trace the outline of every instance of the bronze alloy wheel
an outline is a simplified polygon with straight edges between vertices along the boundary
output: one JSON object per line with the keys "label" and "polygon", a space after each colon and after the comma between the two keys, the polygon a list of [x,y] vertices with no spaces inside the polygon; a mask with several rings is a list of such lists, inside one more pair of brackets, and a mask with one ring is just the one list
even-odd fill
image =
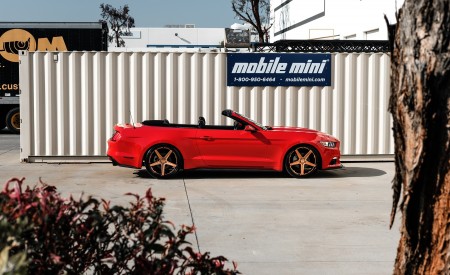
{"label": "bronze alloy wheel", "polygon": [[156,178],[167,178],[173,176],[179,172],[180,168],[181,160],[181,156],[177,149],[171,146],[167,145],[158,145],[151,148],[148,152],[145,159],[145,166],[150,175]]}
{"label": "bronze alloy wheel", "polygon": [[302,146],[295,147],[289,151],[285,159],[285,168],[288,173],[293,177],[305,177],[314,174],[318,169],[319,157],[317,152],[316,154],[316,150],[309,146],[305,145],[300,145]]}

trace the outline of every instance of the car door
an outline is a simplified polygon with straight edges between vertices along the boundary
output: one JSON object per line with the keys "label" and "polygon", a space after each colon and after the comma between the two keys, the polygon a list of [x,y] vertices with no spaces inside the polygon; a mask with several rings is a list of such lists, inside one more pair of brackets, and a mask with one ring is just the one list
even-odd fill
{"label": "car door", "polygon": [[200,154],[207,167],[226,168],[269,168],[273,166],[274,161],[271,157],[273,148],[269,139],[266,138],[263,131],[234,130],[232,129],[199,129],[196,135],[196,139]]}

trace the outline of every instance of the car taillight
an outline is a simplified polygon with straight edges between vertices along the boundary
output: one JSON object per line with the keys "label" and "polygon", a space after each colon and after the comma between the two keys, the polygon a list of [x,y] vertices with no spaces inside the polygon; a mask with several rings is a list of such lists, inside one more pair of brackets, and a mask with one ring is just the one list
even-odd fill
{"label": "car taillight", "polygon": [[120,132],[117,131],[116,130],[111,138],[111,141],[118,141],[116,140],[120,139]]}

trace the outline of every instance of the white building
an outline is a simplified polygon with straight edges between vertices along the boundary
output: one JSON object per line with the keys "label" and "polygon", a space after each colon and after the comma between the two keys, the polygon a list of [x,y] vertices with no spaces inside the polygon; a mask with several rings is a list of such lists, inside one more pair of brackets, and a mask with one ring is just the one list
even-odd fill
{"label": "white building", "polygon": [[[180,49],[194,49],[219,48],[223,45],[225,38],[225,28],[197,28],[193,25],[187,24],[189,25],[173,25],[162,28],[131,28],[129,35],[123,36],[122,37],[125,42],[125,46],[126,50],[132,50],[134,49],[145,50]],[[114,43],[110,43],[109,48],[111,50],[122,50],[125,48],[116,48]]]}
{"label": "white building", "polygon": [[333,0],[329,1],[325,0],[271,0],[271,13],[274,23],[271,29],[271,43],[283,39],[342,39],[365,40],[388,40],[386,23],[383,16],[386,14],[391,22],[395,22],[395,11],[402,6],[404,0]]}

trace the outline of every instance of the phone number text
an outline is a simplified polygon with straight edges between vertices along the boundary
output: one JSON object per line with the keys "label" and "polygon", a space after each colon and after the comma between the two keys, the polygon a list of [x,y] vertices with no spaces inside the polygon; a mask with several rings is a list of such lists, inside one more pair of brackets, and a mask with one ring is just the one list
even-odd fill
{"label": "phone number text", "polygon": [[234,77],[234,82],[275,82],[276,80],[276,78],[274,77]]}

